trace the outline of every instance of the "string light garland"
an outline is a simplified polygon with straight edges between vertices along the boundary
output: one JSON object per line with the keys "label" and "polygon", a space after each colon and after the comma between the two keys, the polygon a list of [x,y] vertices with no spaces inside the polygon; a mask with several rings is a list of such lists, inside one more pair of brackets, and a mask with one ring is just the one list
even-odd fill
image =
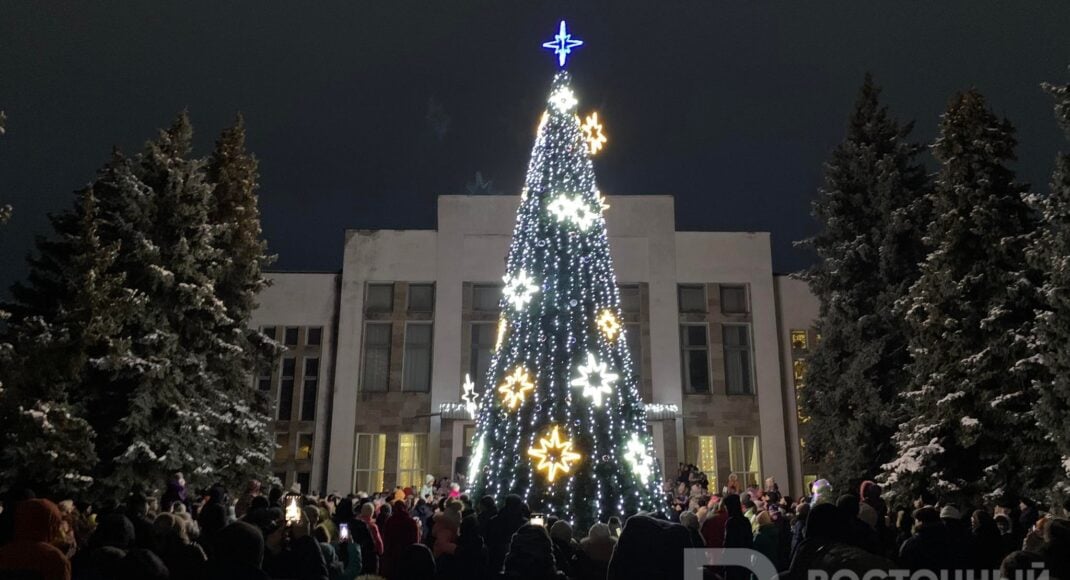
{"label": "string light garland", "polygon": [[647,447],[640,438],[638,434],[633,433],[625,445],[624,458],[638,478],[646,485],[650,483],[650,479],[653,473],[652,461],[647,451]]}
{"label": "string light garland", "polygon": [[558,196],[548,204],[548,210],[560,223],[570,223],[575,225],[582,231],[586,231],[595,221],[596,215],[580,197],[576,196],[563,195]]}
{"label": "string light garland", "polygon": [[528,449],[528,455],[539,460],[536,466],[537,470],[544,471],[549,482],[554,482],[558,471],[569,473],[573,463],[581,460],[581,454],[572,451],[572,440],[562,440],[559,427],[555,425],[550,430],[548,435],[539,439],[538,447],[534,446]]}
{"label": "string light garland", "polygon": [[610,371],[606,362],[597,360],[593,353],[588,352],[586,364],[578,366],[579,376],[571,381],[572,386],[582,388],[583,396],[590,398],[594,406],[601,407],[603,403],[603,395],[610,395],[613,391],[613,386],[619,378],[617,374]]}
{"label": "string light garland", "polygon": [[508,327],[508,322],[506,318],[503,317],[499,319],[497,327],[496,341],[494,350],[496,352],[500,351],[505,338]]}
{"label": "string light garland", "polygon": [[597,112],[592,112],[585,120],[581,127],[588,146],[588,150],[591,155],[599,153],[604,147],[607,142],[607,137],[604,132],[603,124],[599,121]]}
{"label": "string light garland", "polygon": [[503,401],[503,405],[509,409],[515,411],[518,407],[524,403],[527,393],[534,389],[534,385],[531,381],[527,371],[522,367],[517,367],[513,373],[505,378],[505,382],[499,386],[498,390],[502,395]]}
{"label": "string light garland", "polygon": [[606,339],[612,341],[616,339],[620,332],[621,326],[615,314],[610,309],[604,309],[598,317],[597,322],[599,328]]}

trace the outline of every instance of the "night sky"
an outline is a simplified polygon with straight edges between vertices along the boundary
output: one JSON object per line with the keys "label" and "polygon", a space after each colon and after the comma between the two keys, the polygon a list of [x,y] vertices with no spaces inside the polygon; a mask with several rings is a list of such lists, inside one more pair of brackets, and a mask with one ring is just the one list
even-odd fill
{"label": "night sky", "polygon": [[556,61],[540,44],[551,38],[561,17],[585,44],[569,60],[583,113],[599,110],[611,141],[596,163],[601,190],[610,194],[674,194],[681,230],[772,231],[775,270],[792,271],[810,259],[791,244],[815,229],[808,212],[829,150],[841,139],[852,101],[866,71],[872,71],[895,115],[916,121],[915,138],[928,142],[951,93],[974,85],[1019,129],[1019,176],[1045,190],[1057,150],[1067,147],[1053,119],[1051,99],[1037,86],[1043,81],[1065,82],[1070,76],[1070,2],[1063,0],[996,1],[982,0],[586,1],[480,0],[304,2],[252,1],[46,2],[0,0],[0,106],[8,115],[8,134],[0,138],[0,202],[14,205],[15,217],[0,233],[0,286],[22,276],[33,235],[47,232],[46,214],[71,205],[71,192],[89,182],[114,145],[133,154],[180,110],[188,109],[197,132],[198,153],[206,154],[219,131],[240,111],[245,114],[250,148],[261,160],[261,205],[265,232],[283,270],[339,269],[345,228],[433,228],[436,195],[461,193],[479,170],[500,193],[518,194]]}

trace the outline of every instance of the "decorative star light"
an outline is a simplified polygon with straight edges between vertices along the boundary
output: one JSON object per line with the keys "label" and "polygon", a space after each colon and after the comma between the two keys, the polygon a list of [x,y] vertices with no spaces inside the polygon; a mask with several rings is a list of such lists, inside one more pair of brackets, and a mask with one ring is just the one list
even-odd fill
{"label": "decorative star light", "polygon": [[478,471],[481,465],[484,453],[484,444],[485,436],[481,436],[475,444],[473,450],[469,465],[467,482],[473,482],[478,475]]}
{"label": "decorative star light", "polygon": [[646,445],[642,442],[637,434],[633,433],[627,442],[625,447],[624,458],[630,465],[633,471],[644,485],[648,485],[652,474],[652,462],[650,457],[647,452]]}
{"label": "decorative star light", "polygon": [[534,294],[539,291],[539,287],[531,277],[524,271],[520,271],[514,276],[507,275],[502,278],[505,283],[503,291],[508,302],[518,311],[523,309],[532,299]]}
{"label": "decorative star light", "polygon": [[463,393],[461,397],[469,414],[474,417],[478,409],[479,394],[475,390],[475,385],[472,381],[469,374],[466,372],[465,381],[463,384]]}
{"label": "decorative star light", "polygon": [[559,427],[555,425],[550,430],[548,435],[540,438],[538,447],[529,447],[528,455],[539,460],[536,469],[546,472],[547,480],[552,483],[555,479],[558,471],[569,473],[573,463],[581,460],[581,455],[572,450],[573,441],[569,440],[562,441]]}
{"label": "decorative star light", "polygon": [[599,121],[597,112],[593,112],[585,120],[581,127],[581,129],[587,142],[589,153],[592,155],[596,154],[603,148],[607,141],[603,126]]}
{"label": "decorative star light", "polygon": [[605,337],[609,340],[614,340],[618,335],[621,329],[621,326],[614,313],[609,309],[603,309],[597,320],[597,324]]}
{"label": "decorative star light", "polygon": [[548,211],[554,215],[559,222],[569,222],[573,223],[582,231],[586,231],[594,222],[596,218],[596,214],[592,212],[581,196],[570,196],[562,194],[553,199],[548,205]]}
{"label": "decorative star light", "polygon": [[524,403],[527,392],[534,390],[534,385],[531,381],[527,371],[522,367],[517,367],[512,374],[507,376],[504,383],[499,386],[498,390],[502,395],[503,401],[503,405],[511,410],[515,410]]}
{"label": "decorative star light", "polygon": [[578,367],[579,376],[571,381],[571,385],[575,387],[581,387],[583,396],[589,397],[597,408],[603,404],[603,395],[612,394],[613,386],[619,377],[608,369],[608,364],[597,360],[593,353],[587,352],[587,363]]}
{"label": "decorative star light", "polygon": [[570,110],[579,103],[570,87],[561,87],[551,95],[549,101],[559,112],[566,112]]}
{"label": "decorative star light", "polygon": [[506,317],[501,317],[498,324],[497,329],[497,333],[495,347],[495,352],[499,351],[504,343],[504,341],[508,327],[508,323]]}
{"label": "decorative star light", "polygon": [[543,43],[542,47],[552,50],[558,56],[559,66],[564,67],[568,56],[574,48],[582,45],[583,41],[576,39],[572,39],[571,35],[567,32],[566,23],[563,19],[559,26],[559,30],[557,35],[555,35],[554,40]]}

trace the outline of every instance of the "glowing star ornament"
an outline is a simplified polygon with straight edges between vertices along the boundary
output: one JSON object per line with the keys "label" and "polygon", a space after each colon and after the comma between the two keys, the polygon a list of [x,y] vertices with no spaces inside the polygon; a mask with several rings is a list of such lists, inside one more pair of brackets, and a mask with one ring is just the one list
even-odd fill
{"label": "glowing star ornament", "polygon": [[537,469],[546,473],[547,480],[552,483],[556,478],[558,471],[568,474],[573,465],[581,459],[581,455],[572,450],[573,444],[571,440],[562,440],[560,431],[558,426],[553,426],[547,435],[540,438],[538,447],[530,447],[527,451],[529,456],[539,460],[536,466]]}
{"label": "glowing star ornament", "polygon": [[502,404],[509,409],[514,411],[525,402],[527,393],[533,391],[534,387],[526,370],[522,367],[517,367],[512,374],[506,377],[504,383],[499,386],[498,390],[502,395]]}
{"label": "glowing star ornament", "polygon": [[559,222],[566,223],[571,223],[575,225],[582,231],[586,231],[594,222],[596,218],[596,214],[592,212],[581,196],[577,196],[559,195],[550,202],[547,207],[549,212],[554,215]]}
{"label": "glowing star ornament", "polygon": [[531,277],[524,271],[520,271],[514,276],[505,275],[503,278],[505,285],[503,292],[508,302],[518,311],[524,309],[532,299],[534,294],[539,291],[539,287]]}
{"label": "glowing star ornament", "polygon": [[598,120],[598,112],[594,112],[587,117],[581,127],[581,129],[587,142],[589,154],[593,155],[602,150],[607,142],[607,140],[602,123]]}
{"label": "glowing star ornament", "polygon": [[559,30],[557,35],[555,35],[553,40],[543,43],[542,47],[552,50],[558,56],[559,66],[564,67],[568,56],[571,53],[572,49],[582,45],[584,41],[573,39],[567,30],[566,23],[563,19],[559,25]]}
{"label": "glowing star ornament", "polygon": [[638,435],[633,433],[625,446],[624,459],[631,467],[636,476],[641,480],[644,485],[648,485],[653,472],[652,461],[647,452],[646,446],[640,439]]}
{"label": "glowing star ornament", "polygon": [[587,352],[587,363],[578,367],[579,376],[571,381],[571,386],[582,388],[582,395],[589,398],[596,407],[601,407],[603,402],[603,396],[612,394],[613,386],[619,378],[617,374],[610,371],[607,363],[598,361],[593,353]]}
{"label": "glowing star ornament", "polygon": [[559,111],[563,113],[569,111],[579,103],[570,87],[561,87],[551,95],[549,102]]}
{"label": "glowing star ornament", "polygon": [[463,392],[461,399],[465,406],[471,416],[475,417],[476,413],[478,409],[479,395],[475,390],[475,385],[472,381],[469,374],[466,373],[465,380],[463,384]]}
{"label": "glowing star ornament", "polygon": [[605,337],[610,341],[615,340],[621,330],[621,326],[614,313],[608,309],[603,309],[597,320],[597,325]]}

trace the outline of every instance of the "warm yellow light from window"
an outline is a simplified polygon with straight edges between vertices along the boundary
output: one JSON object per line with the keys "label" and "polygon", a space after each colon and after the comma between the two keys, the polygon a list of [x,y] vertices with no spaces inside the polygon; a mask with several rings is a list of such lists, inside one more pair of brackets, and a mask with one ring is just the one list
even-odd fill
{"label": "warm yellow light from window", "polygon": [[797,359],[793,361],[793,378],[796,383],[800,383],[805,380],[806,367],[806,363],[804,359]]}
{"label": "warm yellow light from window", "polygon": [[808,347],[808,338],[806,330],[801,330],[795,329],[791,331],[791,344],[793,349],[800,350],[806,350]]}

